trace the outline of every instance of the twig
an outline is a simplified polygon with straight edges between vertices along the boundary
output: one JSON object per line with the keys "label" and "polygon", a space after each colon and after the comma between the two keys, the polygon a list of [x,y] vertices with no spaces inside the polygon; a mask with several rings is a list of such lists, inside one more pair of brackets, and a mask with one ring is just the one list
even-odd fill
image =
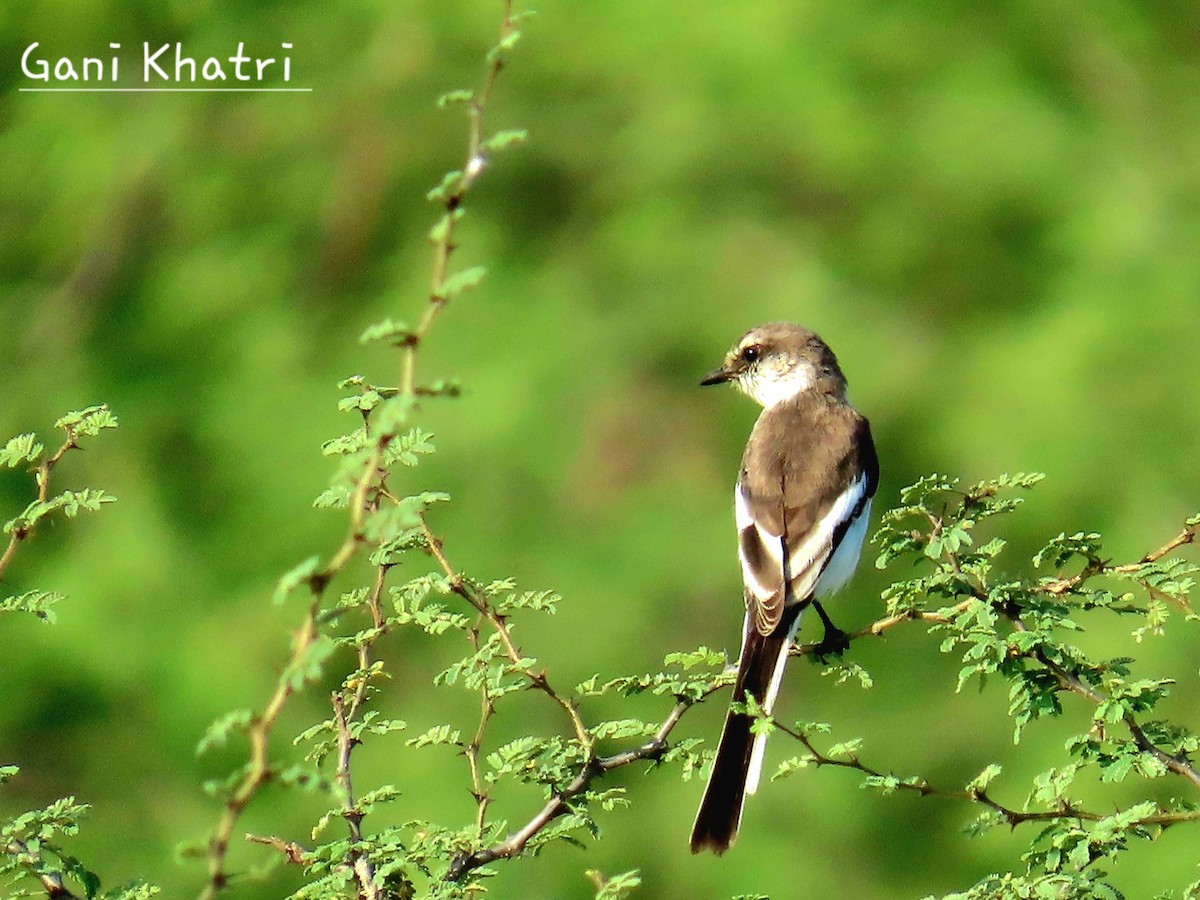
{"label": "twig", "polygon": [[211,900],[227,886],[228,880],[225,863],[230,841],[237,822],[255,795],[274,776],[269,760],[269,740],[275,724],[286,703],[295,690],[294,683],[288,672],[300,663],[317,637],[316,619],[319,608],[319,599],[313,599],[308,614],[294,638],[291,658],[263,712],[252,720],[247,731],[250,748],[250,757],[245,776],[225,802],[222,816],[209,842],[208,861],[208,882],[201,894],[202,900]]}
{"label": "twig", "polygon": [[309,851],[297,843],[272,836],[262,836],[249,833],[245,836],[248,842],[269,846],[282,854],[287,862],[292,864],[303,865],[307,864]]}
{"label": "twig", "polygon": [[[468,762],[472,783],[471,793],[476,802],[476,826],[478,833],[482,835],[486,820],[487,811],[491,802],[490,790],[485,785],[482,771],[479,761],[482,745],[488,725],[495,712],[495,703],[491,695],[486,678],[481,680],[480,695],[480,717],[476,731],[470,742],[463,750]],[[469,637],[474,651],[477,655],[481,648],[479,629],[477,625],[469,630]]]}
{"label": "twig", "polygon": [[425,536],[427,549],[437,562],[448,580],[450,590],[464,599],[486,619],[498,635],[506,655],[515,669],[526,677],[532,686],[545,694],[563,709],[569,719],[578,741],[588,757],[592,755],[594,743],[574,701],[560,693],[551,686],[544,670],[537,671],[522,664],[523,657],[513,639],[505,616],[497,612],[484,594],[456,570],[445,555],[441,540],[436,537],[422,518],[421,527]]}
{"label": "twig", "polygon": [[[343,817],[347,824],[352,844],[356,846],[362,842],[362,821],[365,815],[355,804],[350,766],[352,750],[359,742],[350,731],[344,699],[341,692],[334,692],[332,697],[337,733],[337,759],[336,780],[342,793]],[[360,887],[359,894],[360,900],[380,900],[383,896],[382,889],[376,881],[374,868],[368,856],[360,850],[351,848],[348,857]]]}
{"label": "twig", "polygon": [[[584,764],[573,780],[550,799],[525,825],[502,842],[491,847],[455,858],[447,873],[446,881],[458,881],[471,871],[499,859],[509,858],[521,854],[529,841],[557,817],[569,811],[570,801],[584,793],[595,779],[610,771],[644,760],[652,761],[661,758],[669,747],[668,738],[686,711],[698,701],[680,699],[653,737],[638,747],[605,757],[594,757]],[[724,686],[723,684],[709,688],[703,696],[707,696]]]}
{"label": "twig", "polygon": [[[587,790],[594,780],[607,772],[638,761],[657,759],[666,751],[668,737],[691,706],[700,701],[679,700],[650,742],[633,749],[585,763],[572,781],[552,797],[523,827],[492,847],[459,857],[451,866],[446,878],[458,882],[470,871],[493,861],[521,854],[531,839],[556,818],[569,811],[569,802]],[[1028,822],[1049,821],[1067,818],[1090,821],[1102,820],[1105,816],[1066,805],[1057,810],[1037,811],[1012,809],[996,801],[983,790],[951,791],[938,788],[924,780],[896,782],[898,789],[915,792],[923,796],[938,796],[984,804],[999,814],[1012,826]],[[909,610],[886,616],[848,635],[849,640],[882,635],[903,623],[917,621],[946,624],[976,601],[988,599],[987,586],[967,580],[954,553],[950,562],[970,589],[970,597],[954,606],[937,610]],[[491,614],[485,598],[455,571],[444,555],[440,543],[426,527],[428,547],[450,580],[451,589],[469,602],[497,627],[511,660],[521,658],[510,642],[502,617]],[[1195,782],[1197,771],[1184,759],[1173,757],[1153,745],[1130,714],[1124,718],[1139,747],[1159,759],[1171,770]],[[803,743],[817,764],[853,769],[873,778],[889,777],[861,762],[856,755],[842,760],[825,756],[802,734],[776,722],[775,727]],[[1054,674],[1064,689],[1069,690],[1094,703],[1101,703],[1107,698],[1040,653],[1028,654]],[[1139,820],[1134,824],[1165,828],[1181,822],[1200,820],[1200,812],[1162,812]],[[1152,562],[1191,540],[1178,537],[1145,559]],[[1000,610],[1018,631],[1026,628],[1017,610]],[[819,644],[793,645],[792,655],[809,655],[817,651]],[[715,681],[700,700],[728,686],[722,679]]]}
{"label": "twig", "polygon": [[6,847],[6,852],[18,858],[18,862],[29,867],[29,874],[40,881],[48,897],[57,900],[79,900],[78,896],[66,887],[61,874],[46,870],[38,856],[30,851],[27,845],[23,841],[12,839]]}
{"label": "twig", "polygon": [[333,577],[349,564],[361,542],[361,529],[367,513],[378,501],[370,497],[372,486],[377,484],[378,468],[386,442],[379,439],[353,491],[350,502],[350,527],[346,537],[327,565],[308,579],[312,595],[306,616],[294,637],[290,657],[263,712],[253,718],[248,727],[249,759],[245,775],[225,801],[222,815],[208,845],[208,880],[200,896],[202,900],[212,900],[227,886],[228,880],[225,864],[232,835],[238,821],[250,802],[274,774],[269,758],[270,737],[284,707],[296,690],[294,672],[303,661],[319,635],[317,622],[324,590]]}
{"label": "twig", "polygon": [[[1129,574],[1150,563],[1156,562],[1179,547],[1194,542],[1196,527],[1189,524],[1163,546],[1146,554],[1139,562],[1114,566],[1108,564],[1088,565],[1077,575],[1040,585],[1038,590],[1058,596],[1074,590],[1090,578],[1110,573]],[[1150,740],[1132,712],[1125,710],[1122,717],[1137,747],[1155,758],[1169,770],[1200,788],[1200,772],[1185,754],[1171,755]],[[1097,705],[1108,701],[1108,696],[1083,682],[1075,673],[1070,672],[1052,659],[1040,648],[1034,648],[1019,655],[1038,662],[1052,674],[1061,688]],[[969,579],[964,573],[957,553],[947,550],[943,556],[969,588],[971,599],[954,608],[961,611],[972,601],[991,602],[987,587],[978,576]],[[1028,628],[1021,615],[1021,609],[1014,604],[996,606],[996,611],[1011,623],[1015,631],[1026,632]],[[935,535],[943,525],[940,517],[928,514]]]}
{"label": "twig", "polygon": [[1053,580],[1039,586],[1040,591],[1057,596],[1073,591],[1090,578],[1108,574],[1134,574],[1143,567],[1158,561],[1180,547],[1195,543],[1196,539],[1196,526],[1186,526],[1163,546],[1144,555],[1138,562],[1118,565],[1099,564],[1085,566],[1082,571],[1073,576]]}
{"label": "twig", "polygon": [[[416,327],[405,336],[402,346],[404,352],[400,389],[403,396],[414,397],[423,392],[416,386],[416,368],[418,348],[449,301],[446,288],[451,256],[457,245],[454,241],[462,204],[468,192],[487,166],[487,160],[482,150],[484,118],[495,83],[505,64],[504,52],[494,52],[489,57],[481,88],[470,100],[468,115],[469,124],[467,153],[454,186],[444,199],[443,225],[434,241],[434,255],[428,304]],[[514,32],[513,0],[504,0],[504,9],[500,30],[500,45]]]}
{"label": "twig", "polygon": [[[828,756],[819,751],[806,734],[772,720],[776,729],[800,742],[809,753],[813,764],[818,768],[824,766],[843,768],[859,772],[873,779],[887,780],[889,787],[918,794],[923,797],[931,796],[967,801],[984,805],[1001,815],[1011,828],[1029,822],[1054,821],[1064,819],[1096,822],[1107,818],[1104,814],[1080,809],[1064,801],[1058,810],[1019,810],[1008,807],[990,797],[985,790],[978,788],[963,790],[948,790],[936,787],[924,779],[901,779],[864,764],[855,753],[842,758]],[[1138,819],[1133,825],[1166,827],[1185,822],[1200,821],[1200,810],[1192,811],[1164,811]]]}
{"label": "twig", "polygon": [[[73,428],[65,427],[66,437],[62,445],[49,457],[43,459],[33,471],[37,490],[36,502],[45,503],[49,495],[50,474],[68,452],[79,447]],[[3,552],[0,556],[0,579],[14,556],[18,545],[32,536],[37,526],[36,522],[26,527],[14,528]]]}

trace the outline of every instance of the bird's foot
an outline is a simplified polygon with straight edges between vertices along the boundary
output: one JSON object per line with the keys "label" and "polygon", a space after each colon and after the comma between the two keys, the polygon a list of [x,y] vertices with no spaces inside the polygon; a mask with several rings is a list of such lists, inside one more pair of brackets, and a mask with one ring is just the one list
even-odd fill
{"label": "bird's foot", "polygon": [[824,633],[820,642],[816,644],[813,651],[816,658],[824,664],[829,656],[841,658],[850,646],[850,635],[836,626],[830,619],[820,603],[814,600],[813,605],[822,621],[824,628]]}

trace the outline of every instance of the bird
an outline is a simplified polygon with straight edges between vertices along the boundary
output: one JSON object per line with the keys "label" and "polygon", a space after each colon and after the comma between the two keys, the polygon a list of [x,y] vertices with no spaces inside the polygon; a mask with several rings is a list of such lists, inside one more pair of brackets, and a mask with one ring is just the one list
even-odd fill
{"label": "bird", "polygon": [[737,838],[746,796],[756,792],[762,769],[767,733],[752,734],[753,716],[741,710],[751,697],[765,715],[770,715],[778,695],[789,650],[804,610],[813,605],[826,628],[820,652],[843,652],[849,638],[832,623],[819,602],[845,585],[857,566],[879,477],[879,465],[869,423],[847,400],[847,382],[833,351],[815,332],[792,322],[772,322],[748,330],[700,385],[731,384],[763,407],[747,441],[735,489],[734,503],[739,557],[744,587],[745,617],[732,699],[690,839],[692,854],[708,850],[722,855]]}

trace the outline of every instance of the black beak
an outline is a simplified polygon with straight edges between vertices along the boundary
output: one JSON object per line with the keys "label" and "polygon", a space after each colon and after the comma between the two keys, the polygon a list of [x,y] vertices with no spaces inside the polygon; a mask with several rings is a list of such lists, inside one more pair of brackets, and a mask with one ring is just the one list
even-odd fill
{"label": "black beak", "polygon": [[704,379],[700,381],[700,386],[706,386],[725,383],[734,378],[735,374],[723,366],[708,374]]}

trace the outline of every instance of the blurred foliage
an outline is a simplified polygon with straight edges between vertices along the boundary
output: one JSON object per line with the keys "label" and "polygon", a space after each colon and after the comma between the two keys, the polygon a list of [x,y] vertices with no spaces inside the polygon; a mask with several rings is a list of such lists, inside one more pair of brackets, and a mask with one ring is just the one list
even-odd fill
{"label": "blurred foliage", "polygon": [[[558,684],[655,668],[667,652],[734,641],[741,612],[727,496],[753,409],[692,388],[734,336],[759,321],[790,318],[817,328],[839,352],[858,406],[870,416],[885,469],[880,505],[924,471],[1044,470],[1051,475],[1005,538],[1027,556],[1060,532],[1103,533],[1114,557],[1136,560],[1196,507],[1200,402],[1194,384],[1200,288],[1200,49],[1193,3],[1008,4],[752,3],[728,7],[547,1],[527,24],[522,56],[503,79],[492,125],[528,129],[530,141],[480,181],[462,232],[461,264],[487,263],[489,279],[455,305],[423,351],[433,371],[464,386],[461,399],[426,401],[422,420],[440,451],[421,465],[428,482],[456,498],[430,516],[464,571],[562,591],[557,615],[520,623],[524,644],[565,647],[552,672]],[[101,451],[72,458],[81,483],[102,483],[122,500],[85,527],[47,528],[5,575],[4,596],[42,590],[69,595],[52,630],[27,615],[6,620],[1,753],[23,771],[4,786],[6,811],[42,808],[70,793],[93,808],[72,849],[117,882],[139,877],[190,895],[200,876],[172,862],[174,844],[212,828],[212,804],[197,785],[237,764],[234,746],[194,758],[205,723],[268,695],[295,611],[268,603],[280,571],[343,537],[344,519],[309,507],[330,476],[318,447],[340,431],[335,385],[352,372],[393,370],[391,350],[355,341],[371,322],[414,315],[428,291],[430,209],[420,199],[460,159],[461,112],[433,101],[472,82],[498,16],[497,2],[107,2],[81,7],[57,1],[0,6],[0,324],[0,436],[46,430],[59,410],[106,400],[124,423]],[[1026,841],[996,831],[964,844],[970,809],[932,799],[878,798],[834,774],[769,786],[749,805],[737,851],[720,860],[691,858],[685,843],[699,786],[624,773],[609,778],[637,795],[634,813],[599,813],[607,837],[582,854],[558,848],[489,882],[494,896],[593,897],[586,870],[641,873],[635,896],[793,895],[798,877],[813,895],[897,898],[949,892],[1011,867]],[[1031,721],[1013,749],[998,685],[971,700],[923,685],[954,682],[959,666],[913,629],[853,649],[877,683],[865,693],[797,668],[783,715],[853,724],[869,746],[888,746],[893,767],[963,784],[995,761],[1014,779],[1043,773],[1071,733],[1054,719]],[[19,54],[34,40],[56,55],[99,54],[108,43],[181,40],[199,56],[292,41],[296,95],[36,95],[20,93]],[[407,818],[470,819],[475,801],[435,755],[366,748],[356,764],[367,783],[397,783]],[[1127,853],[1116,881],[1132,898],[1175,888],[1195,878],[1192,838],[1181,828]],[[417,735],[443,721],[473,721],[477,701],[398,677],[383,703]],[[1199,687],[1189,646],[1147,633],[1138,654],[1149,669],[1184,673],[1162,712],[1179,715]],[[267,791],[246,828],[303,834],[312,817],[298,798]],[[458,657],[409,634],[387,651],[396,671],[440,671]],[[864,572],[839,603],[843,625],[878,616],[883,577]],[[552,711],[531,703],[525,716],[495,722],[500,741],[558,727]],[[328,717],[327,691],[313,690],[284,715],[288,734]],[[0,509],[21,511],[29,501],[25,473],[0,470]],[[711,703],[689,715],[677,736],[715,736],[721,712]],[[594,720],[630,716],[629,700],[598,696],[586,708]],[[297,883],[283,870],[264,894],[245,882],[231,895],[279,897]],[[500,799],[519,812],[540,805],[539,791],[514,787]],[[238,866],[261,863],[265,850],[235,845]],[[651,694],[631,713],[652,720],[663,710]],[[1128,630],[1085,632],[1092,646]]]}

